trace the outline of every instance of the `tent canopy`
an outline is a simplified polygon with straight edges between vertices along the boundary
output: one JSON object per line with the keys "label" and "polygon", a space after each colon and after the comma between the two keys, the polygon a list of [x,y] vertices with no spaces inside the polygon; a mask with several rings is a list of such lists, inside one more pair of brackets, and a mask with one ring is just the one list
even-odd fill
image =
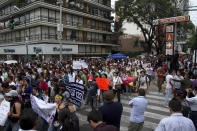
{"label": "tent canopy", "polygon": [[116,54],[115,54],[108,56],[108,58],[115,59],[127,59],[127,56],[124,55],[120,53]]}

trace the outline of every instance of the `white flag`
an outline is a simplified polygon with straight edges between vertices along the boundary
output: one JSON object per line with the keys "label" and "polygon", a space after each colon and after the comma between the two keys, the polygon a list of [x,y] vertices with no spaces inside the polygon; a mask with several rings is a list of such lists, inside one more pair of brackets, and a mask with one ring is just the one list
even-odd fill
{"label": "white flag", "polygon": [[32,109],[40,116],[44,119],[50,124],[53,122],[56,112],[56,104],[53,104],[47,103],[44,101],[32,95],[31,96],[31,101]]}
{"label": "white flag", "polygon": [[8,113],[10,110],[10,102],[8,102],[4,99],[0,105],[0,126],[4,126],[6,121],[8,117]]}

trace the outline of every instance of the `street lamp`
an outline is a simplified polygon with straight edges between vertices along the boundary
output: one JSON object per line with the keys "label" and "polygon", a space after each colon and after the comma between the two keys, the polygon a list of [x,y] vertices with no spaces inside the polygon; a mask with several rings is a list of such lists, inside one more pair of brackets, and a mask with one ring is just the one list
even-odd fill
{"label": "street lamp", "polygon": [[[26,34],[26,14],[25,16],[25,30],[24,28],[25,35],[24,33],[25,37],[25,41],[26,51],[26,60],[28,63],[28,53],[29,55],[28,50],[28,42],[27,44],[28,38]],[[16,6],[13,6],[13,9],[16,11],[20,11],[21,9]]]}
{"label": "street lamp", "polygon": [[59,57],[61,63],[62,60],[62,40],[61,42],[62,38],[63,27],[62,20],[62,11],[63,1],[61,0],[57,0],[57,4],[59,4],[60,8],[60,22],[57,26],[58,38],[60,45],[60,52]]}

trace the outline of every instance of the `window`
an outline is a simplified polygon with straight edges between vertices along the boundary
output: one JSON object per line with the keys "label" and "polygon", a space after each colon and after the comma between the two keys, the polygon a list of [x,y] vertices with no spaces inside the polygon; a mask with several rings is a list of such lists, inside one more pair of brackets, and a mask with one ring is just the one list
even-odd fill
{"label": "window", "polygon": [[78,22],[78,17],[77,16],[73,16],[73,26],[77,26]]}
{"label": "window", "polygon": [[90,41],[91,41],[91,33],[89,32],[87,32],[87,40]]}
{"label": "window", "polygon": [[92,40],[95,41],[96,39],[96,33],[92,33]]}
{"label": "window", "polygon": [[92,20],[91,23],[91,28],[94,29],[96,28],[96,24],[95,20]]}
{"label": "window", "polygon": [[42,26],[42,39],[47,39],[48,37],[49,32],[48,31],[48,27],[44,26]]}
{"label": "window", "polygon": [[90,46],[88,45],[86,45],[86,52],[89,53],[90,53]]}
{"label": "window", "polygon": [[40,8],[39,8],[35,10],[35,19],[40,19],[40,14],[41,16],[40,12]]}
{"label": "window", "polygon": [[56,12],[56,22],[59,23],[60,15],[60,14],[57,10]]}
{"label": "window", "polygon": [[67,32],[66,31],[67,39],[67,40],[71,40],[71,32],[72,34],[71,30],[66,30]]}
{"label": "window", "polygon": [[108,30],[106,29],[106,25],[107,24],[103,23],[103,31],[104,31]]}
{"label": "window", "polygon": [[103,35],[101,34],[99,34],[99,42],[102,42],[103,40]]}
{"label": "window", "polygon": [[29,23],[30,21],[30,13],[28,12],[25,16],[26,22]]}
{"label": "window", "polygon": [[11,37],[12,41],[15,41],[15,32],[11,32],[11,35],[12,39]]}
{"label": "window", "polygon": [[34,10],[30,12],[30,20],[31,22],[34,21],[35,16],[34,11]]}
{"label": "window", "polygon": [[66,16],[66,25],[72,25],[72,15],[68,14]]}
{"label": "window", "polygon": [[48,9],[42,8],[41,14],[42,20],[48,21]]}
{"label": "window", "polygon": [[79,31],[79,40],[82,41],[83,39],[83,32],[81,31]]}
{"label": "window", "polygon": [[51,10],[49,10],[49,22],[53,22],[54,24],[55,20],[55,11]]}
{"label": "window", "polygon": [[20,31],[16,31],[15,35],[16,33],[15,38],[16,36],[16,42],[21,41],[21,40],[20,36],[21,38]]}
{"label": "window", "polygon": [[24,13],[20,18],[20,23],[23,24],[25,23],[25,18]]}
{"label": "window", "polygon": [[83,24],[83,17],[79,17],[78,25],[82,26]]}
{"label": "window", "polygon": [[94,15],[98,16],[98,9],[94,9]]}
{"label": "window", "polygon": [[85,51],[85,45],[79,45],[79,51],[80,53],[84,53]]}
{"label": "window", "polygon": [[17,18],[14,18],[14,22],[15,26],[20,25],[20,21],[18,16]]}
{"label": "window", "polygon": [[51,35],[55,35],[56,33],[56,28],[54,27],[50,27],[49,30],[49,34]]}
{"label": "window", "polygon": [[21,35],[21,40],[24,41],[25,37],[24,39],[25,35],[25,31],[23,30],[20,31]]}

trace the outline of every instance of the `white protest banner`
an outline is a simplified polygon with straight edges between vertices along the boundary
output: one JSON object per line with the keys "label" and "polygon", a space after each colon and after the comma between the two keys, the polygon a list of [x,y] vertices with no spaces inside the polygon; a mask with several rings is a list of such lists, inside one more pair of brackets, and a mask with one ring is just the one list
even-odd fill
{"label": "white protest banner", "polygon": [[86,69],[88,68],[88,64],[84,61],[81,61],[81,65],[83,68],[83,69],[87,68]]}
{"label": "white protest banner", "polygon": [[73,69],[81,69],[82,68],[81,63],[80,61],[73,61]]}
{"label": "white protest banner", "polygon": [[53,104],[47,103],[44,101],[32,95],[31,96],[31,101],[32,109],[40,116],[44,119],[50,124],[53,122],[56,112],[56,104]]}
{"label": "white protest banner", "polygon": [[10,102],[8,102],[5,100],[4,99],[0,105],[0,126],[4,126],[6,121],[8,117],[8,113],[10,110]]}

